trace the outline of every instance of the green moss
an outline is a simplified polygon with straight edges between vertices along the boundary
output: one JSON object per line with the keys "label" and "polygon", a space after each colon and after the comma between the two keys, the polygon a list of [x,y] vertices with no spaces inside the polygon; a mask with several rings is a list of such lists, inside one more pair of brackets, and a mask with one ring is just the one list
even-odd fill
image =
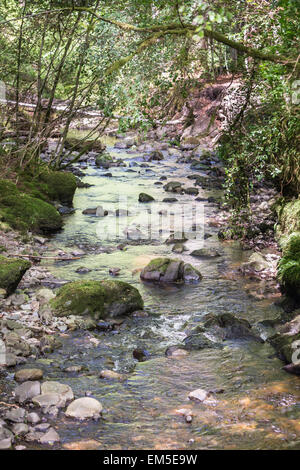
{"label": "green moss", "polygon": [[277,276],[283,291],[292,297],[296,298],[300,298],[300,232],[295,232],[290,235],[284,238],[283,251],[283,259],[282,257],[279,263],[278,266]]}
{"label": "green moss", "polygon": [[31,267],[31,263],[17,258],[12,259],[0,256],[0,288],[5,289],[8,295],[14,292],[20,281],[27,270]]}
{"label": "green moss", "polygon": [[171,259],[169,258],[156,258],[152,260],[151,260],[147,266],[146,266],[145,270],[148,272],[154,271],[158,271],[162,273],[163,274],[165,274],[166,271],[168,266],[169,266]]}
{"label": "green moss", "polygon": [[71,173],[56,171],[52,171],[48,170],[41,173],[40,177],[40,181],[46,184],[40,187],[46,195],[52,200],[59,200],[61,203],[71,205],[72,203],[74,194],[77,186],[76,177]]}
{"label": "green moss", "polygon": [[278,216],[279,222],[276,232],[278,239],[284,238],[281,242],[283,245],[289,235],[294,232],[300,232],[300,199],[297,199],[284,204],[285,203],[281,200],[279,204],[276,205],[276,211]]}
{"label": "green moss", "polygon": [[91,150],[101,152],[103,151],[105,147],[101,141],[100,140],[92,139],[83,139],[74,137],[70,137],[66,140],[65,147],[71,149],[75,151],[83,152],[87,152]]}
{"label": "green moss", "polygon": [[132,312],[143,308],[143,301],[137,289],[124,282],[118,281],[105,280],[101,281],[79,281],[70,283],[62,287],[59,291],[55,299],[50,302],[52,308],[57,316],[78,315],[89,315],[95,318],[104,318],[108,316],[117,316]]}
{"label": "green moss", "polygon": [[72,173],[59,171],[54,171],[44,166],[41,167],[27,170],[19,175],[20,179],[18,186],[21,191],[47,202],[58,201],[64,204],[71,205],[77,185],[76,177]]}
{"label": "green moss", "polygon": [[54,231],[60,229],[62,226],[62,218],[53,206],[37,198],[32,197],[19,191],[14,184],[6,180],[0,180],[0,216],[2,220],[7,223],[13,228],[22,231],[30,230],[38,232],[41,231]]}

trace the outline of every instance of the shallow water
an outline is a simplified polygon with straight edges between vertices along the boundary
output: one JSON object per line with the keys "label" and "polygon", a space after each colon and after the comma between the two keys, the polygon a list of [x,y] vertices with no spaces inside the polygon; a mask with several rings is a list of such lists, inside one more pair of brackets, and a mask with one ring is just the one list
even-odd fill
{"label": "shallow water", "polygon": [[[185,165],[175,163],[175,158],[167,157],[163,162],[151,162],[149,169],[131,166],[136,172],[128,172],[128,168],[113,168],[107,171],[94,168],[87,169],[84,181],[94,185],[87,189],[77,189],[74,201],[75,214],[66,217],[63,231],[52,239],[53,246],[69,252],[82,247],[88,254],[80,260],[56,263],[51,266],[52,273],[65,280],[109,278],[108,270],[112,267],[122,268],[118,279],[135,285],[143,296],[148,318],[127,318],[119,329],[110,333],[78,332],[62,336],[64,347],[48,357],[37,361],[47,376],[69,384],[78,398],[88,391],[104,405],[104,419],[97,422],[77,423],[60,416],[57,428],[64,448],[137,449],[275,449],[300,448],[300,379],[281,371],[282,365],[269,345],[248,341],[225,342],[223,349],[190,352],[187,357],[167,358],[164,353],[168,346],[182,343],[188,329],[199,321],[207,313],[230,312],[253,323],[265,319],[273,318],[279,313],[270,300],[258,300],[249,293],[249,284],[252,293],[259,289],[259,284],[241,279],[233,270],[250,255],[240,249],[239,243],[220,243],[217,237],[218,228],[209,226],[209,219],[217,213],[217,205],[195,201],[200,214],[205,213],[204,233],[213,235],[205,240],[191,240],[186,243],[188,250],[181,255],[173,255],[171,247],[156,239],[144,242],[129,241],[124,252],[115,248],[125,240],[114,235],[103,241],[103,223],[111,234],[116,218],[112,216],[101,218],[82,214],[83,209],[102,205],[104,209],[113,210],[119,207],[119,196],[127,198],[129,211],[134,211],[139,192],[145,192],[153,196],[156,201],[142,207],[160,208],[160,201],[165,197],[174,196],[188,208],[195,197],[168,193],[155,184],[162,175],[193,187],[193,181],[186,179],[187,175],[194,172]],[[141,284],[138,271],[153,257],[171,255],[191,263],[201,271],[204,279],[197,285],[160,287]],[[208,390],[223,389],[223,393],[214,395],[209,404],[197,404],[187,400],[188,393],[197,388]],[[202,260],[191,257],[189,252],[201,246],[219,248],[222,253],[221,258]],[[113,369],[128,375],[125,382],[114,382],[98,378],[101,369]],[[129,164],[141,161],[141,155],[109,149],[113,155],[123,158]],[[139,363],[132,358],[132,351],[138,347],[147,350],[150,359]],[[86,369],[77,376],[63,370],[70,365],[83,365]],[[178,409],[190,409],[194,417],[192,423],[188,425]],[[218,192],[200,190],[199,197],[218,196]],[[81,265],[92,270],[84,275],[75,272]],[[162,226],[162,240],[166,238],[166,226]],[[137,220],[133,215],[125,223],[130,224]],[[99,338],[98,346],[89,340],[94,337]],[[113,174],[112,178],[102,176],[109,171]],[[149,216],[143,212],[142,220]]]}

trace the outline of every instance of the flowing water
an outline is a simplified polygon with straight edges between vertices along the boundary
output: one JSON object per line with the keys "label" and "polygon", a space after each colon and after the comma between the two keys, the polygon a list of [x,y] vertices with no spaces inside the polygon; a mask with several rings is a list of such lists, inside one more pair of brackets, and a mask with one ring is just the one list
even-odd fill
{"label": "flowing water", "polygon": [[[143,297],[148,317],[126,319],[118,329],[107,333],[95,332],[75,332],[63,336],[63,348],[37,362],[44,370],[46,376],[69,384],[78,398],[88,391],[103,404],[105,411],[100,421],[80,423],[61,417],[55,425],[61,437],[63,448],[139,449],[273,449],[300,448],[300,379],[285,373],[271,346],[251,341],[225,341],[223,349],[210,349],[190,352],[188,356],[174,358],[165,356],[166,347],[182,343],[188,329],[208,313],[228,312],[254,323],[261,320],[274,318],[278,313],[271,300],[266,299],[258,300],[253,294],[259,289],[258,285],[231,274],[249,254],[242,251],[238,243],[220,243],[217,236],[218,228],[210,226],[207,221],[217,213],[217,205],[204,202],[196,202],[200,214],[205,213],[205,233],[213,236],[204,240],[204,246],[218,249],[223,253],[220,258],[200,260],[189,255],[192,250],[201,246],[201,240],[191,240],[186,243],[188,250],[181,255],[173,255],[171,247],[156,239],[144,242],[128,241],[126,250],[120,251],[116,245],[125,242],[112,231],[116,222],[116,217],[101,218],[82,214],[82,210],[100,205],[109,210],[119,208],[119,194],[125,209],[126,196],[129,210],[133,212],[140,192],[151,194],[156,201],[142,207],[158,208],[161,200],[171,195],[155,184],[163,176],[193,186],[187,176],[193,172],[185,164],[177,164],[175,157],[166,157],[164,161],[150,163],[148,168],[140,168],[141,155],[109,148],[112,154],[125,160],[128,167],[110,168],[113,177],[103,176],[107,171],[90,167],[86,169],[83,181],[92,184],[90,188],[77,190],[74,201],[75,214],[66,217],[64,230],[55,236],[51,243],[56,247],[71,252],[76,248],[84,249],[88,255],[77,261],[54,263],[50,270],[57,276],[68,280],[109,278],[108,268],[116,267],[121,269],[118,279],[136,286]],[[138,272],[151,258],[171,255],[191,263],[201,271],[204,279],[197,285],[159,287],[141,283]],[[187,399],[188,392],[198,388],[207,390],[224,389],[223,393],[214,395],[210,403],[202,404],[192,402]],[[127,374],[127,380],[120,382],[108,381],[97,376],[102,369],[111,369]],[[148,351],[148,360],[138,363],[131,354],[136,347]],[[86,369],[78,375],[64,372],[64,367],[81,364]],[[193,196],[175,195],[178,200],[189,209]],[[194,416],[191,424],[186,423],[179,409],[189,410]],[[200,190],[199,197],[218,196],[217,192]],[[92,270],[86,274],[75,273],[81,265]],[[104,226],[111,235],[103,242]],[[129,224],[136,221],[133,215],[125,222]],[[98,346],[90,340],[95,337],[99,340]],[[142,218],[149,215],[144,211]]]}

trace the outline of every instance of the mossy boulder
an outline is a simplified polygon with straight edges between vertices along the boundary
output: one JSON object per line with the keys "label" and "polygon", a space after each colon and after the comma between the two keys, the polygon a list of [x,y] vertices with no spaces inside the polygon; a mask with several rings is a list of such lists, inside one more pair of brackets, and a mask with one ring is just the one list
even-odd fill
{"label": "mossy boulder", "polygon": [[200,272],[190,264],[185,264],[182,260],[166,258],[156,258],[151,261],[142,271],[140,276],[143,281],[157,282],[166,283],[193,283],[198,282],[203,278]]}
{"label": "mossy boulder", "polygon": [[274,205],[274,210],[276,211],[278,218],[279,222],[276,229],[276,234],[280,244],[281,248],[285,248],[291,234],[295,232],[300,232],[300,199],[294,200],[286,203],[281,199]]}
{"label": "mossy boulder", "polygon": [[110,168],[113,164],[113,159],[111,155],[108,153],[106,152],[98,156],[97,157],[95,162],[97,167],[106,169]]}
{"label": "mossy boulder", "polygon": [[46,202],[19,191],[16,185],[6,180],[0,180],[0,219],[9,224],[12,228],[23,231],[30,230],[36,232],[43,232],[56,231],[62,227],[62,218],[54,207]]}
{"label": "mossy boulder", "polygon": [[138,198],[139,202],[144,203],[150,202],[154,201],[154,198],[151,196],[145,193],[140,193]]}
{"label": "mossy boulder", "polygon": [[71,205],[73,200],[74,194],[76,190],[77,186],[77,182],[76,178],[72,173],[57,171],[52,171],[48,170],[41,173],[40,177],[40,181],[46,184],[45,191],[50,200],[59,200],[63,204]]}
{"label": "mossy boulder", "polygon": [[65,143],[65,146],[67,149],[71,149],[75,151],[83,152],[87,152],[92,150],[100,153],[104,151],[106,147],[105,146],[101,141],[94,139],[84,139],[73,137],[68,137]]}
{"label": "mossy boulder", "polygon": [[27,270],[31,267],[31,263],[27,261],[21,260],[23,259],[13,258],[14,259],[3,257],[5,256],[0,256],[0,288],[5,290],[8,295],[12,294],[17,287],[23,276]]}
{"label": "mossy boulder", "polygon": [[300,232],[296,232],[291,234],[288,240],[285,245],[283,256],[279,262],[277,275],[283,292],[296,299],[300,299]]}
{"label": "mossy boulder", "polygon": [[101,319],[109,317],[114,317],[128,314],[137,310],[143,309],[143,300],[138,290],[130,285],[121,281],[104,280],[102,281],[78,281],[70,283],[60,288],[55,299],[51,300],[50,304],[52,309],[56,316],[83,315],[90,316],[97,319]]}

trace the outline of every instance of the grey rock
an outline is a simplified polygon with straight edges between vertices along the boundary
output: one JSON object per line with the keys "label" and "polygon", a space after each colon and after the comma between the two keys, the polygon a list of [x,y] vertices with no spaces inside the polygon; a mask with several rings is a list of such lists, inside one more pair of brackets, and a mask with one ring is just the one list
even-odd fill
{"label": "grey rock", "polygon": [[138,198],[139,202],[144,203],[150,202],[155,200],[154,199],[152,196],[151,196],[145,193],[140,193]]}
{"label": "grey rock", "polygon": [[65,407],[66,403],[66,398],[63,396],[57,393],[46,393],[34,397],[32,400],[33,404],[42,408],[44,412],[48,412],[48,409],[53,406],[58,407],[56,408],[61,408]]}
{"label": "grey rock", "polygon": [[28,413],[27,418],[27,422],[34,425],[40,422],[41,420],[40,416],[35,412],[30,412],[32,413]]}
{"label": "grey rock", "polygon": [[12,422],[16,423],[20,423],[24,421],[26,413],[26,410],[21,408],[13,408],[9,410],[8,410],[5,415],[5,419]]}
{"label": "grey rock", "polygon": [[72,402],[68,407],[66,411],[66,416],[82,420],[92,418],[99,418],[101,412],[103,408],[101,404],[98,400],[88,397],[83,397],[85,398],[80,398]]}
{"label": "grey rock", "polygon": [[60,437],[54,428],[50,428],[49,431],[40,438],[39,441],[42,444],[49,444],[51,445],[55,443],[60,442]]}
{"label": "grey rock", "polygon": [[16,387],[15,392],[16,401],[20,403],[24,403],[31,400],[34,397],[40,394],[41,387],[40,386],[40,382],[36,381],[27,381]]}
{"label": "grey rock", "polygon": [[55,381],[46,381],[48,382],[44,382],[41,386],[41,392],[42,394],[51,393],[56,393],[62,396],[66,399],[66,401],[74,399],[74,395],[72,390],[70,386],[65,384],[60,383]]}
{"label": "grey rock", "polygon": [[22,383],[22,382],[31,381],[41,380],[43,377],[43,371],[40,369],[21,369],[16,372],[14,377],[16,381]]}
{"label": "grey rock", "polygon": [[26,435],[29,431],[29,426],[24,423],[16,423],[12,428],[13,433],[18,436],[22,436]]}

